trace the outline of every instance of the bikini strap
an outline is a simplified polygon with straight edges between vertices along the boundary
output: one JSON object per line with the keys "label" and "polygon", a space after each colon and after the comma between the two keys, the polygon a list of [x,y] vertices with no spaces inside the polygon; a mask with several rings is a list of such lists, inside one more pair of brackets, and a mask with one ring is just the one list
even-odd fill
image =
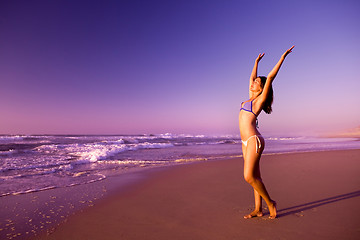
{"label": "bikini strap", "polygon": [[[256,140],[256,151],[258,154],[258,150],[261,148],[261,143],[260,138],[256,135],[254,135]],[[259,142],[259,146],[258,144]]]}

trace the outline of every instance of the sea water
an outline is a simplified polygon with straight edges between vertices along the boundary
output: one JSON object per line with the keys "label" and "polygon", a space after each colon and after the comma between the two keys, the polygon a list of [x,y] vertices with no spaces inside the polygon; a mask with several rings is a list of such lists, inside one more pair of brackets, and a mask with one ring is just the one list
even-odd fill
{"label": "sea water", "polygon": [[[151,134],[137,135],[108,135],[104,136],[94,135],[0,135],[0,197],[11,195],[21,194],[61,187],[67,187],[82,184],[86,184],[105,179],[110,176],[116,175],[135,170],[159,166],[171,166],[185,163],[228,158],[241,156],[241,141],[239,136],[217,136],[174,134],[167,133],[155,135]],[[360,140],[355,138],[320,138],[298,137],[272,137],[265,137],[266,144],[264,154],[294,152],[351,149],[360,149]]]}

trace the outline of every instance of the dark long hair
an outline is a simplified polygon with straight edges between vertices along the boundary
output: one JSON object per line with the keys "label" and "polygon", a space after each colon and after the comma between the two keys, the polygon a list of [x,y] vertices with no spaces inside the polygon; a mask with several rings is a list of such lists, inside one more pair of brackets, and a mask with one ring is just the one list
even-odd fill
{"label": "dark long hair", "polygon": [[[268,114],[270,114],[272,111],[273,95],[273,89],[271,84],[269,91],[267,99],[266,99],[263,107],[263,111]],[[259,76],[260,80],[261,78],[261,84],[263,88],[267,79],[267,77],[263,76]]]}

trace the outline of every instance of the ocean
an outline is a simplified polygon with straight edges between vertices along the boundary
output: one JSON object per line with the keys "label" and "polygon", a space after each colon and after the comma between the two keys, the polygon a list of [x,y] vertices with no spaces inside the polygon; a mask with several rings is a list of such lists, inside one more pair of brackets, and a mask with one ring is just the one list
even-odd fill
{"label": "ocean", "polygon": [[[187,163],[222,159],[241,156],[241,141],[239,136],[217,136],[174,134],[168,134],[120,135],[0,135],[0,197],[11,195],[22,194],[49,189],[90,183],[103,180],[108,177],[134,171],[160,166],[170,166]],[[265,136],[266,144],[264,154],[268,154],[349,149],[360,149],[360,141],[356,138],[326,138],[304,137],[288,137]]]}

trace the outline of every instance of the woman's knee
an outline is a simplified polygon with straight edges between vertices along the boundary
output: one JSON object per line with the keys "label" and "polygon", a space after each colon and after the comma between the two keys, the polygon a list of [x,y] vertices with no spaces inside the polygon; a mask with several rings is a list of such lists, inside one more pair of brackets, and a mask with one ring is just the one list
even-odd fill
{"label": "woman's knee", "polygon": [[249,183],[250,184],[252,184],[255,180],[256,179],[254,175],[250,173],[245,173],[244,176],[245,181]]}

